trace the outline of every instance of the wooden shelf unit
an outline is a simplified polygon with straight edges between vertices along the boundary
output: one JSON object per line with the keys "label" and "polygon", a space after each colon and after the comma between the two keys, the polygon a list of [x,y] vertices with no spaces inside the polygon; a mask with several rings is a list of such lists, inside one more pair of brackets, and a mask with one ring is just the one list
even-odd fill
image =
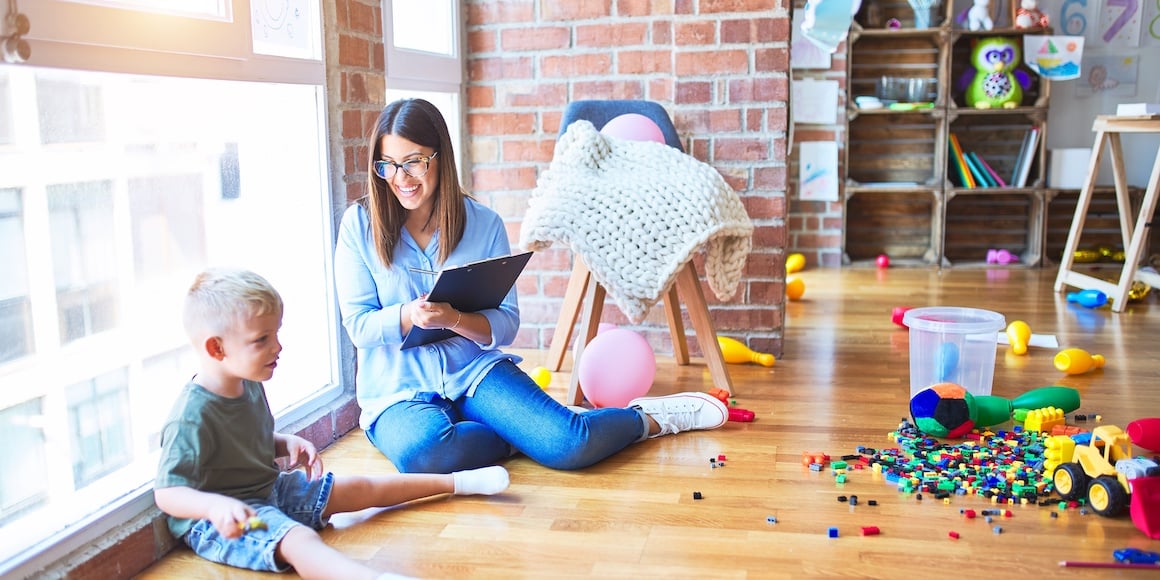
{"label": "wooden shelf unit", "polygon": [[[1051,83],[1031,73],[1021,106],[1011,109],[977,109],[966,105],[964,90],[972,41],[989,36],[1021,37],[1051,31],[998,28],[988,31],[959,30],[956,18],[964,6],[953,2],[943,4],[930,29],[914,29],[914,12],[905,0],[866,0],[852,27],[847,45],[848,87],[845,154],[843,264],[852,266],[873,265],[878,254],[887,254],[895,266],[941,267],[985,265],[988,249],[1005,249],[1021,257],[1017,266],[1042,266],[1047,242],[1046,125]],[[1004,181],[1010,182],[1025,135],[1034,126],[1040,133],[1025,187],[964,188],[951,181],[947,163],[953,159],[948,140],[954,133],[964,149],[982,157]],[[884,76],[937,78],[937,95],[932,108],[906,111],[858,108],[857,96],[876,95],[877,80]],[[894,17],[903,27],[893,30],[872,26]],[[877,6],[872,18],[866,6]]]}

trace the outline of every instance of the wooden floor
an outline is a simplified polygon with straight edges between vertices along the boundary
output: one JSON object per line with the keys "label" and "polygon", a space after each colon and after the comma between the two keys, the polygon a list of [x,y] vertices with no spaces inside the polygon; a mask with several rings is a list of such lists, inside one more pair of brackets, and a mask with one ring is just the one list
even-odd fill
{"label": "wooden floor", "polygon": [[[986,308],[1029,323],[1034,333],[1056,335],[1062,347],[1080,347],[1107,357],[1106,368],[1071,378],[1053,369],[1054,349],[1033,349],[1025,358],[998,351],[993,394],[1012,398],[1031,388],[1055,384],[1078,388],[1082,397],[1081,413],[1099,413],[1104,423],[1117,424],[1160,414],[1160,317],[1156,291],[1121,314],[1073,306],[1051,289],[1056,270],[902,270],[831,269],[802,272],[807,288],[803,300],[786,305],[785,351],[774,368],[730,364],[738,405],[756,412],[756,421],[647,441],[582,472],[552,471],[520,457],[507,462],[513,482],[507,494],[488,498],[456,497],[336,518],[322,537],[351,556],[383,570],[429,578],[693,577],[697,578],[906,577],[949,577],[960,571],[970,577],[1106,576],[1114,572],[1143,578],[1148,572],[1058,568],[1059,560],[1112,562],[1112,551],[1126,546],[1160,552],[1160,541],[1148,540],[1126,517],[1107,519],[1070,510],[1051,517],[1054,507],[1013,506],[1011,518],[965,520],[959,510],[994,508],[985,498],[962,496],[944,502],[900,492],[871,470],[853,471],[842,485],[828,472],[812,473],[800,463],[802,451],[822,451],[834,456],[854,453],[857,446],[891,447],[887,436],[909,412],[908,331],[890,323],[893,306],[957,306]],[[327,467],[335,472],[386,473],[393,469],[357,431],[324,453]],[[181,548],[139,577],[146,579],[271,577],[207,564]],[[705,365],[677,367],[662,356],[653,394],[709,388]],[[557,372],[549,392],[562,400],[569,376]],[[547,353],[530,352],[524,366],[536,367]],[[713,470],[707,459],[726,454],[727,466]],[[862,526],[878,526],[880,536],[860,536]],[[857,494],[857,507],[836,499]],[[839,538],[828,538],[829,527],[838,527]]]}

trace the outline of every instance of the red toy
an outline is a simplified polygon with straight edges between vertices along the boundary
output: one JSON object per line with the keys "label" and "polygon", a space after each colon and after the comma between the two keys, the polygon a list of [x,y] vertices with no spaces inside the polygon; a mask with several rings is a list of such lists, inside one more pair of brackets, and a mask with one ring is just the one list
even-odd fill
{"label": "red toy", "polygon": [[1160,418],[1145,418],[1130,422],[1126,427],[1126,431],[1133,444],[1144,449],[1155,452],[1160,452]]}
{"label": "red toy", "polygon": [[901,327],[905,328],[906,326],[903,321],[903,317],[907,311],[912,309],[914,307],[903,306],[899,306],[892,309],[892,315],[891,319],[893,323]]}
{"label": "red toy", "polygon": [[890,265],[890,260],[887,254],[879,254],[876,259],[876,263],[879,268],[888,268]]}
{"label": "red toy", "polygon": [[745,409],[733,407],[728,410],[729,413],[728,420],[738,422],[752,422],[755,417],[755,413]]}

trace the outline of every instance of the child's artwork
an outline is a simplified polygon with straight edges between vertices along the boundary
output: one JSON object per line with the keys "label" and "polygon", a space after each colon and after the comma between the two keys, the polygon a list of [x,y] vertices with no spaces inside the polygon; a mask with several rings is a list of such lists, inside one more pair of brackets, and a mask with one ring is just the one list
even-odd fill
{"label": "child's artwork", "polygon": [[1139,57],[1130,55],[1126,56],[1108,55],[1104,56],[1089,56],[1084,58],[1083,63],[1084,74],[1082,79],[1076,83],[1076,97],[1105,96],[1132,97],[1136,96],[1139,70]]}
{"label": "child's artwork", "polygon": [[836,51],[841,42],[846,39],[854,16],[860,7],[862,0],[808,0],[803,10],[804,15],[801,27],[805,37],[814,43],[823,50],[832,53]]}
{"label": "child's artwork", "polygon": [[1141,0],[1104,0],[1100,14],[1100,37],[1105,44],[1109,46],[1134,47],[1139,46],[1142,22]]}
{"label": "child's artwork", "polygon": [[1055,81],[1077,79],[1080,75],[1080,64],[1083,56],[1084,36],[1055,36],[1027,35],[1023,37],[1024,43],[1023,50],[1025,63],[1036,73],[1046,79]]}
{"label": "child's artwork", "polygon": [[791,82],[791,111],[793,123],[832,124],[837,123],[838,97],[839,85],[837,80],[829,80],[802,79]]}
{"label": "child's artwork", "polygon": [[806,38],[801,28],[801,24],[804,18],[803,10],[796,10],[793,15],[791,33],[790,58],[791,69],[824,69],[828,70],[831,66],[831,55]]}
{"label": "child's artwork", "polygon": [[838,147],[836,142],[830,141],[821,141],[817,142],[801,142],[799,150],[799,196],[802,201],[838,201]]}

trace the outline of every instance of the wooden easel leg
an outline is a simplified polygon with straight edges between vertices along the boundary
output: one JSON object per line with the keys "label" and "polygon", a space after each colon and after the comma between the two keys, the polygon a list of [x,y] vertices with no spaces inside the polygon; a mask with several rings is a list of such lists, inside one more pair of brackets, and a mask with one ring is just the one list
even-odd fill
{"label": "wooden easel leg", "polygon": [[602,313],[606,292],[603,286],[593,280],[587,286],[586,296],[584,302],[584,311],[579,335],[577,336],[573,350],[573,365],[569,389],[566,399],[566,405],[579,405],[583,398],[582,385],[580,384],[579,371],[580,363],[586,344],[596,336]]}
{"label": "wooden easel leg", "polygon": [[680,311],[680,302],[676,283],[664,295],[664,308],[672,342],[675,362],[679,365],[688,365],[690,361],[687,340]]}
{"label": "wooden easel leg", "polygon": [[1077,204],[1071,227],[1061,260],[1054,288],[1057,293],[1063,291],[1074,261],[1074,253],[1077,247],[1083,229],[1087,211],[1090,205],[1098,175],[1098,171],[1105,144],[1105,132],[1098,130],[1096,137],[1085,183],[1077,200]]}
{"label": "wooden easel leg", "polygon": [[579,316],[588,285],[591,283],[591,273],[579,256],[574,256],[574,267],[564,297],[561,313],[550,344],[546,366],[552,371],[557,372],[562,368],[563,360],[569,344],[574,326]]}
{"label": "wooden easel leg", "polygon": [[700,346],[706,360],[714,386],[732,394],[731,380],[709,316],[708,309],[698,276],[691,261],[682,268],[677,277],[676,286],[687,309]]}
{"label": "wooden easel leg", "polygon": [[[1158,151],[1150,177],[1146,192],[1136,222],[1136,226],[1126,252],[1124,265],[1113,302],[1113,311],[1122,312],[1126,307],[1129,292],[1132,284],[1136,277],[1136,273],[1144,247],[1144,241],[1147,236],[1157,203],[1158,191],[1160,187],[1160,151]],[[1121,216],[1126,208],[1130,214],[1130,205],[1120,205]]]}

